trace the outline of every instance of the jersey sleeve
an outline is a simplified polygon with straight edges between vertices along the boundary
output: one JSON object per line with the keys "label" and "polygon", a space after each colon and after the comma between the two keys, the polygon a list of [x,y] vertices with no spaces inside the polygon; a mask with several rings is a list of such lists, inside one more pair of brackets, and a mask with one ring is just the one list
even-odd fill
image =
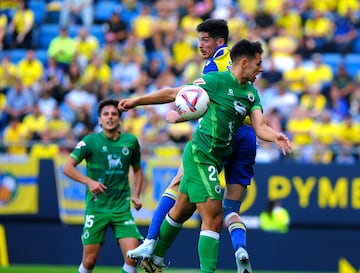
{"label": "jersey sleeve", "polygon": [[138,169],[140,167],[141,163],[141,158],[140,145],[136,137],[134,137],[134,149],[132,159],[131,165],[132,165],[134,169]]}
{"label": "jersey sleeve", "polygon": [[194,85],[198,85],[204,89],[208,94],[211,99],[212,94],[213,96],[217,90],[217,80],[216,73],[210,72],[197,79],[193,82]]}
{"label": "jersey sleeve", "polygon": [[90,151],[89,147],[91,146],[90,143],[90,135],[87,135],[89,136],[85,136],[80,142],[79,141],[71,153],[70,156],[76,160],[79,163],[88,157],[90,153]]}

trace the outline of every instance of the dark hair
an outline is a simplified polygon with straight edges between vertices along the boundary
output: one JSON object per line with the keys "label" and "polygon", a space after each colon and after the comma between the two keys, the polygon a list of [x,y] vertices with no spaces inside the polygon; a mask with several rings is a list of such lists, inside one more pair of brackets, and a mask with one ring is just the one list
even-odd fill
{"label": "dark hair", "polygon": [[262,46],[260,42],[256,41],[257,42],[252,42],[248,40],[244,39],[243,39],[239,41],[231,48],[230,53],[230,57],[233,63],[236,62],[237,59],[245,56],[246,57],[253,58],[255,57],[257,53],[262,54],[263,52]]}
{"label": "dark hair", "polygon": [[106,106],[111,105],[115,107],[118,111],[119,115],[120,118],[122,114],[122,112],[118,107],[119,101],[114,99],[105,99],[101,101],[100,102],[98,106],[98,116],[102,115],[101,114],[102,109]]}
{"label": "dark hair", "polygon": [[204,21],[198,25],[197,26],[196,30],[198,31],[196,32],[206,32],[210,35],[209,36],[215,39],[222,38],[225,40],[225,44],[227,44],[228,43],[229,29],[226,21],[222,19],[215,19],[211,18]]}

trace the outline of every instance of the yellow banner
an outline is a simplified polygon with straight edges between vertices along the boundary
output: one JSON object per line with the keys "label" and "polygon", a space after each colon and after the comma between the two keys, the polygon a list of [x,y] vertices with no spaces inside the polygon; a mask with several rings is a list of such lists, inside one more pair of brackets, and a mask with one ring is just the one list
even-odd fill
{"label": "yellow banner", "polygon": [[0,158],[0,215],[20,214],[34,214],[38,213],[38,178],[39,166],[37,158],[22,156],[14,156],[6,155],[1,157]]}
{"label": "yellow banner", "polygon": [[[132,210],[133,215],[137,224],[142,225],[148,225],[153,217],[153,214],[162,195],[168,184],[176,174],[176,173],[181,161],[179,157],[170,157],[166,158],[162,157],[152,157],[147,159],[143,163],[143,167],[145,178],[141,200],[143,205],[141,211]],[[82,224],[85,205],[84,203],[86,186],[82,184],[74,181],[65,176],[62,171],[62,167],[65,162],[66,158],[57,157],[55,161],[57,186],[58,192],[59,208],[61,221],[67,224]],[[199,227],[199,216],[196,214],[183,225],[186,227]],[[77,167],[85,174],[85,165],[81,165]]]}

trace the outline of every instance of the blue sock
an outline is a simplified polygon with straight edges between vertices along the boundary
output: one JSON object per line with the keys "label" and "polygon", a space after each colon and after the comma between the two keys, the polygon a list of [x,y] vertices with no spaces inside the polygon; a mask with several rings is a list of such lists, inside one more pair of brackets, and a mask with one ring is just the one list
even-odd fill
{"label": "blue sock", "polygon": [[240,247],[246,248],[246,227],[244,223],[240,222],[233,222],[235,223],[231,223],[228,227],[228,229],[232,242],[233,246],[235,251]]}
{"label": "blue sock", "polygon": [[163,194],[155,211],[148,230],[148,234],[146,238],[149,239],[157,239],[159,234],[160,227],[163,220],[175,203],[177,192],[173,190],[168,188]]}

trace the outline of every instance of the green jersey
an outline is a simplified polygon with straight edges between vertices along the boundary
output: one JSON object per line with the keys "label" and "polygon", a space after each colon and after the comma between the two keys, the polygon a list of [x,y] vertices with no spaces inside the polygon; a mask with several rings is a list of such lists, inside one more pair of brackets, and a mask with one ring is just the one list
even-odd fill
{"label": "green jersey", "polygon": [[100,193],[95,199],[87,187],[86,194],[86,207],[87,213],[96,213],[100,212],[107,213],[121,213],[130,211],[130,198],[131,194],[128,176],[130,165],[136,169],[141,165],[140,147],[137,138],[132,134],[121,133],[117,140],[112,140],[108,138],[101,131],[100,133],[87,135],[78,143],[70,155],[79,163],[85,159],[86,165],[87,176],[97,181],[106,185],[105,195]]}
{"label": "green jersey", "polygon": [[260,99],[257,91],[250,82],[239,84],[237,80],[230,71],[223,72],[210,72],[193,82],[206,90],[210,98],[211,102],[208,111],[201,119],[198,127],[194,134],[194,140],[198,148],[205,152],[213,155],[217,157],[219,156],[223,157],[232,153],[231,143],[237,130],[242,124],[246,116],[256,109],[262,110]]}

